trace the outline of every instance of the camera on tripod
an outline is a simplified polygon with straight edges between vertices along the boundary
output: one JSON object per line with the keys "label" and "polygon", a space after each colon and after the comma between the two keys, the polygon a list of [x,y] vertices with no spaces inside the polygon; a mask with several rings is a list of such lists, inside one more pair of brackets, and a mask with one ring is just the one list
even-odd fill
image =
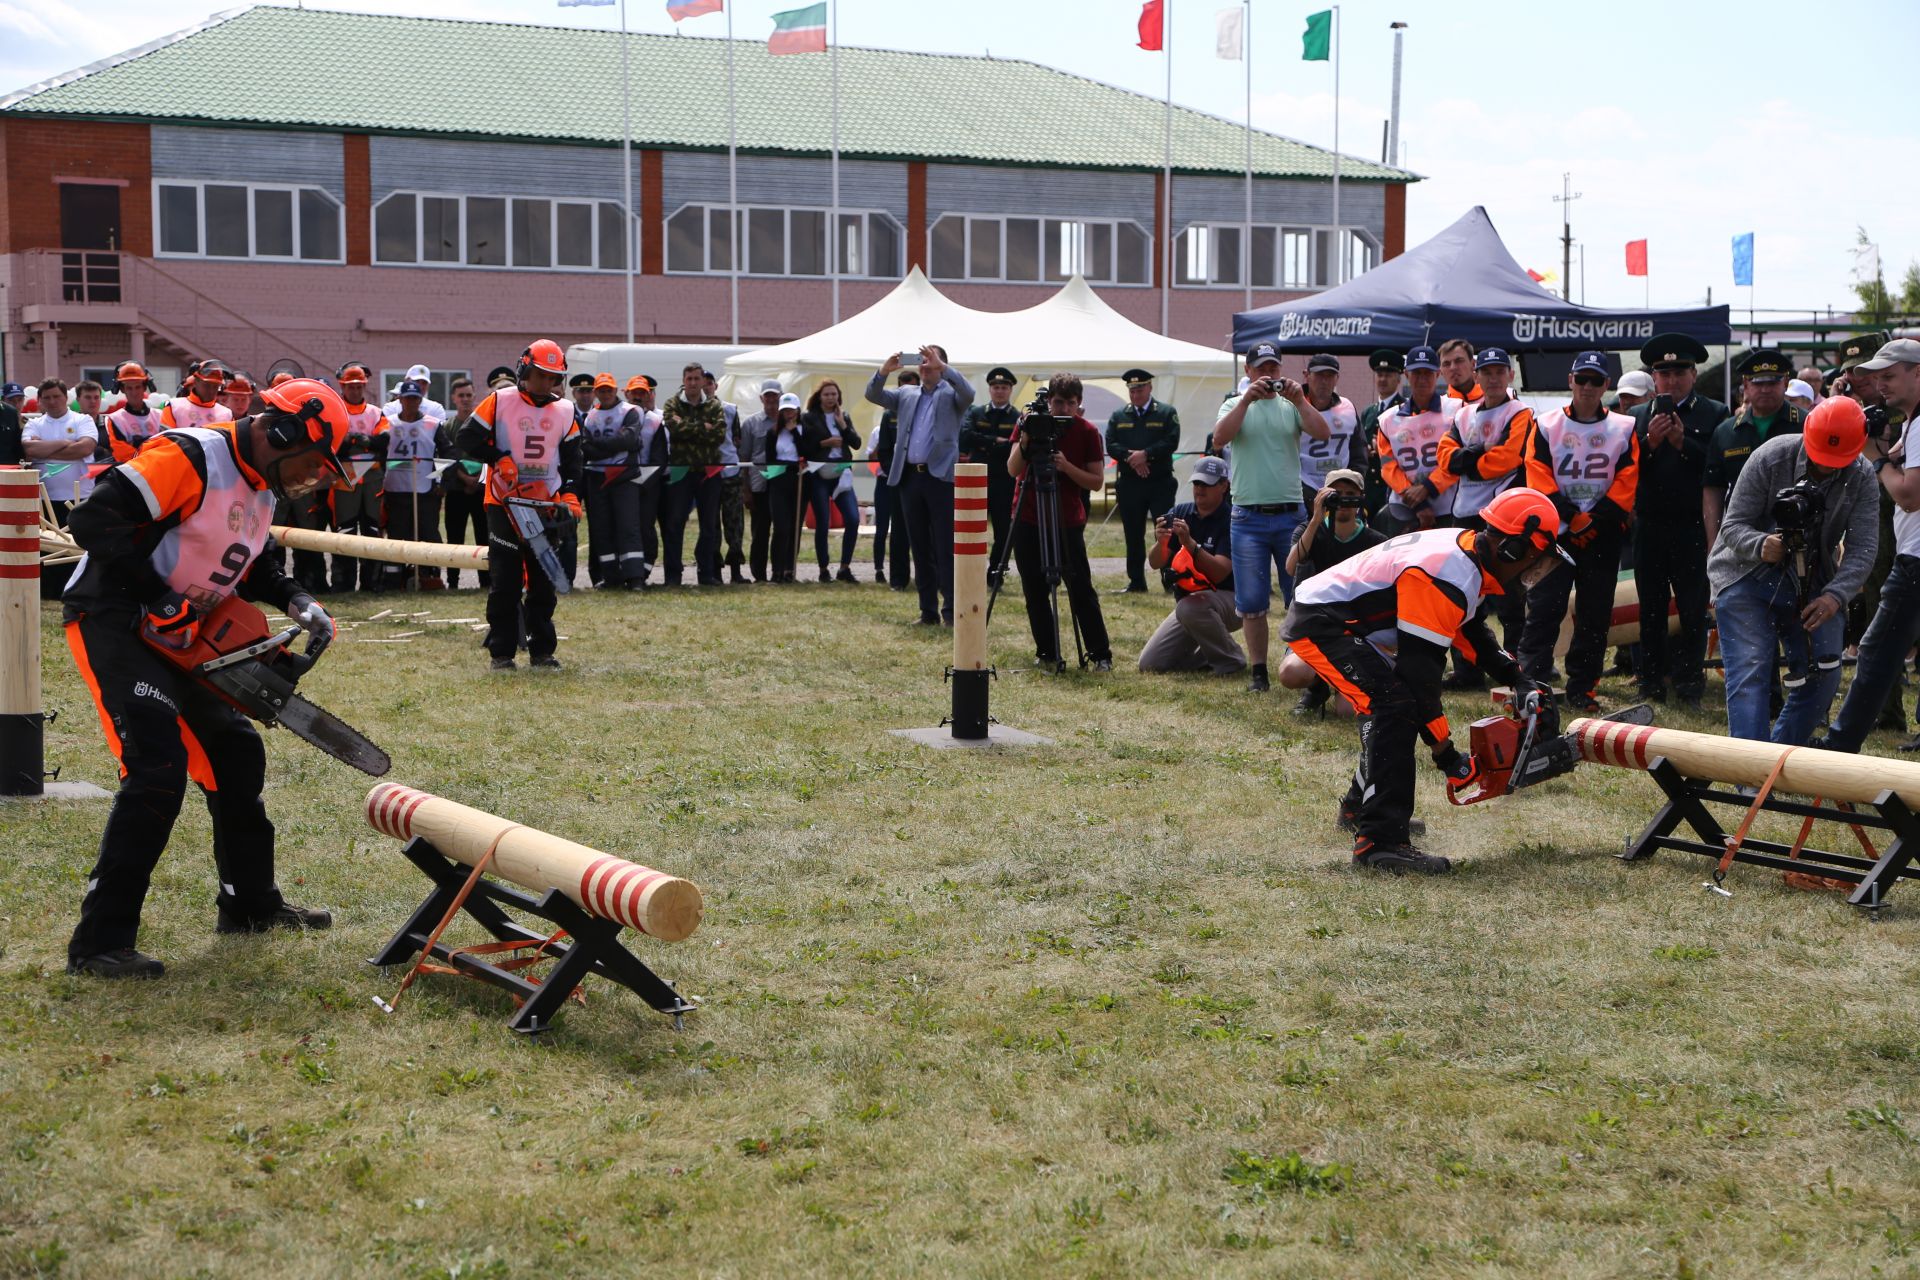
{"label": "camera on tripod", "polygon": [[1050,401],[1047,393],[1043,388],[1024,409],[1017,428],[1027,436],[1023,451],[1031,462],[1036,463],[1044,459],[1050,460],[1057,451],[1060,437],[1064,429],[1073,419],[1052,416],[1050,409]]}

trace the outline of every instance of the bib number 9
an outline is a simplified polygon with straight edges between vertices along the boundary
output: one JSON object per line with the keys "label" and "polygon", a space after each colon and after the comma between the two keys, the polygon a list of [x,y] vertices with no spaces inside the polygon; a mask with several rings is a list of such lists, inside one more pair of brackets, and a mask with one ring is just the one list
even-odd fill
{"label": "bib number 9", "polygon": [[220,556],[220,567],[208,575],[208,580],[213,586],[224,587],[231,585],[247,568],[251,559],[250,547],[243,543],[233,543]]}

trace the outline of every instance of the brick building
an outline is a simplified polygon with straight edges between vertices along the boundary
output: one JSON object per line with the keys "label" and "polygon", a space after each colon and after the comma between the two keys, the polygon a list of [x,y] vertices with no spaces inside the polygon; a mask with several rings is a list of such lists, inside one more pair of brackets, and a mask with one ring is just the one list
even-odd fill
{"label": "brick building", "polygon": [[[485,373],[539,334],[567,343],[623,337],[629,249],[639,340],[727,342],[733,253],[739,256],[740,341],[781,342],[831,323],[836,265],[842,317],[854,314],[918,265],[960,303],[993,311],[1032,306],[1077,271],[1135,322],[1158,328],[1162,302],[1161,102],[1023,61],[842,48],[838,206],[830,189],[827,59],[769,57],[760,41],[737,41],[737,200],[728,201],[726,41],[631,34],[633,216],[621,167],[621,36],[600,31],[257,7],[236,11],[0,100],[0,359],[16,381],[96,372],[131,354],[168,376],[191,355],[211,354],[258,375],[283,358],[324,373],[353,357],[393,375],[413,363]],[[1244,130],[1228,120],[1175,108],[1170,331],[1208,345],[1222,344],[1251,270],[1257,306],[1330,284],[1343,253],[1351,274],[1403,249],[1406,172],[1343,157],[1340,226],[1333,226],[1332,154],[1273,134],[1254,134],[1254,219],[1244,223]]]}

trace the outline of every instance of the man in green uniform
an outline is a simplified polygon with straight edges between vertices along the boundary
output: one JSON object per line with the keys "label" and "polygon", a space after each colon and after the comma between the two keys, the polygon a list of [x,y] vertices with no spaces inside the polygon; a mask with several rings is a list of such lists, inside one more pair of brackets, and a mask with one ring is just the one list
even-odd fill
{"label": "man in green uniform", "polygon": [[1741,378],[1742,404],[1739,410],[1716,428],[1708,444],[1706,468],[1703,476],[1702,505],[1707,545],[1711,549],[1717,538],[1727,497],[1731,492],[1747,459],[1758,446],[1776,435],[1801,432],[1802,414],[1785,400],[1786,383],[1793,376],[1792,365],[1780,351],[1770,348],[1755,348],[1743,354],[1735,363],[1735,372]]}
{"label": "man in green uniform", "polygon": [[1405,358],[1402,352],[1385,348],[1374,350],[1367,359],[1375,384],[1375,395],[1371,403],[1360,411],[1357,437],[1363,443],[1358,452],[1361,472],[1365,478],[1365,510],[1368,520],[1376,519],[1386,504],[1391,491],[1381,475],[1379,453],[1372,447],[1381,415],[1405,398],[1402,388],[1405,371]]}
{"label": "man in green uniform", "polygon": [[958,445],[960,460],[988,465],[988,514],[993,533],[993,544],[989,557],[990,587],[997,588],[1004,571],[1004,557],[1007,553],[1015,483],[1008,469],[1008,458],[1021,410],[1012,403],[1012,391],[1018,379],[1006,367],[995,367],[987,373],[988,402],[969,407],[959,434]]}
{"label": "man in green uniform", "polygon": [[1137,367],[1121,375],[1128,389],[1128,404],[1111,414],[1105,434],[1106,454],[1116,465],[1116,497],[1126,547],[1127,593],[1146,593],[1146,532],[1149,522],[1169,511],[1179,488],[1173,469],[1173,458],[1180,440],[1180,423],[1175,408],[1153,398],[1153,374]]}

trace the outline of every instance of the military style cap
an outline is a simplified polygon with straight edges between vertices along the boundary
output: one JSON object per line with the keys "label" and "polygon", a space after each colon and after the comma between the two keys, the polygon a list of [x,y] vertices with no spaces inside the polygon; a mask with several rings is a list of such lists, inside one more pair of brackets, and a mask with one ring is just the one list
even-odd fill
{"label": "military style cap", "polygon": [[1496,347],[1487,347],[1480,350],[1475,357],[1475,369],[1491,366],[1500,366],[1511,367],[1512,363],[1511,359],[1503,349]]}
{"label": "military style cap", "polygon": [[1376,373],[1403,372],[1406,366],[1405,359],[1402,354],[1391,349],[1381,348],[1373,351],[1368,358],[1369,367]]}
{"label": "military style cap", "polygon": [[[990,385],[998,384],[1011,386],[1016,384],[1018,380],[1008,368],[996,366],[987,373],[985,381]],[[1129,383],[1131,383],[1132,375],[1130,372],[1127,376]]]}
{"label": "military style cap", "polygon": [[1410,348],[1404,355],[1404,368],[1409,371],[1418,370],[1437,371],[1439,367],[1437,353],[1434,347],[1423,345]]}
{"label": "military style cap", "polygon": [[569,388],[592,387],[594,379],[592,375],[584,372],[573,375],[569,380],[568,384]]}
{"label": "military style cap", "polygon": [[1308,358],[1307,367],[1309,372],[1316,370],[1328,370],[1336,372],[1340,371],[1340,364],[1337,357],[1329,353],[1318,353]]}
{"label": "military style cap", "polygon": [[1876,352],[1891,339],[1884,331],[1855,335],[1843,341],[1838,348],[1838,367],[1843,370],[1849,370],[1873,358]]}
{"label": "military style cap", "polygon": [[1143,369],[1136,368],[1125,371],[1121,376],[1123,381],[1128,387],[1152,384],[1155,379],[1152,373]]}
{"label": "military style cap", "polygon": [[1739,376],[1757,381],[1776,381],[1792,377],[1794,372],[1790,363],[1780,351],[1772,348],[1756,348],[1742,354],[1736,362],[1735,371]]}
{"label": "military style cap", "polygon": [[486,381],[488,386],[492,386],[503,376],[510,380],[514,379],[515,373],[513,368],[506,366],[498,366],[488,373]]}
{"label": "military style cap", "polygon": [[1639,349],[1642,364],[1654,369],[1698,366],[1710,357],[1705,345],[1686,335],[1677,333],[1657,334]]}

